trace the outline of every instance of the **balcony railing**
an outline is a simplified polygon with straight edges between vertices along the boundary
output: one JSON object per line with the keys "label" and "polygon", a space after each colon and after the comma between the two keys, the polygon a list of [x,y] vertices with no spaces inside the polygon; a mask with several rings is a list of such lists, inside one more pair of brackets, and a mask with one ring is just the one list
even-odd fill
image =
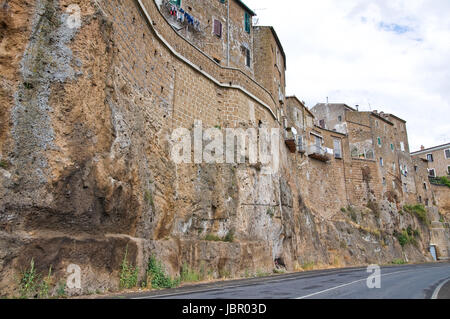
{"label": "balcony railing", "polygon": [[307,148],[307,153],[309,157],[325,162],[331,160],[331,156],[328,152],[327,149],[321,146],[317,145],[309,145]]}

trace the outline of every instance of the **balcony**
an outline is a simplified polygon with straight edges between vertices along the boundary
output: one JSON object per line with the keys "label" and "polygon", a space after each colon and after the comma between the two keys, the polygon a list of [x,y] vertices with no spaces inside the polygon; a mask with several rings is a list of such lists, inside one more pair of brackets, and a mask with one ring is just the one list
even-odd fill
{"label": "balcony", "polygon": [[286,138],[285,141],[285,143],[291,153],[295,153],[296,152],[296,148],[297,148],[295,139],[291,138]]}
{"label": "balcony", "polygon": [[309,145],[307,149],[308,156],[315,159],[323,162],[327,162],[331,160],[331,156],[328,152],[327,149],[318,145]]}

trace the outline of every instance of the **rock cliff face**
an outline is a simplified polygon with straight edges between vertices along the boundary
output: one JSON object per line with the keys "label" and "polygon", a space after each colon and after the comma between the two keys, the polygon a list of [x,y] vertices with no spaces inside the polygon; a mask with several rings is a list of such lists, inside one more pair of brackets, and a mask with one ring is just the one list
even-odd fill
{"label": "rock cliff face", "polygon": [[[118,288],[120,266],[126,250],[129,261],[139,267],[142,279],[149,256],[154,254],[163,262],[171,276],[178,275],[184,262],[194,269],[206,266],[213,277],[242,276],[259,272],[273,272],[275,261],[291,271],[310,265],[319,267],[388,263],[395,259],[404,259],[413,262],[432,260],[427,250],[430,239],[429,225],[412,214],[401,212],[389,201],[377,200],[369,207],[348,206],[326,218],[309,208],[303,199],[303,184],[309,182],[300,178],[295,164],[283,147],[281,168],[277,174],[265,176],[257,165],[175,165],[170,156],[170,134],[177,87],[185,82],[200,99],[202,92],[200,84],[206,80],[175,59],[151,31],[135,1],[76,1],[82,12],[82,24],[68,29],[67,24],[69,0],[6,0],[0,3],[0,106],[0,296],[17,294],[17,279],[33,258],[39,273],[45,274],[52,265],[55,282],[66,281],[68,264],[78,264],[82,271],[82,288],[68,291],[71,295]],[[416,243],[401,246],[395,234],[409,228],[417,231]],[[222,238],[233,233],[234,243],[203,240],[210,233]],[[130,26],[130,35],[123,32],[120,23]],[[138,58],[145,62],[145,68],[139,65]],[[200,78],[195,82],[188,82],[193,77]],[[429,220],[438,216],[430,212]],[[123,54],[129,54],[126,62]],[[128,44],[121,43],[125,37]]]}

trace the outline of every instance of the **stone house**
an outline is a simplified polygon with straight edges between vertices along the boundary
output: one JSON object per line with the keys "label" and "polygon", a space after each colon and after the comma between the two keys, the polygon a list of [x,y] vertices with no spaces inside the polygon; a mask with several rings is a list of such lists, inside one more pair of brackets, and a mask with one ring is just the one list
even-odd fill
{"label": "stone house", "polygon": [[420,151],[412,152],[411,155],[414,158],[420,158],[426,160],[428,163],[427,167],[430,177],[435,177],[450,176],[450,142],[445,144],[425,149],[426,148],[422,146]]}

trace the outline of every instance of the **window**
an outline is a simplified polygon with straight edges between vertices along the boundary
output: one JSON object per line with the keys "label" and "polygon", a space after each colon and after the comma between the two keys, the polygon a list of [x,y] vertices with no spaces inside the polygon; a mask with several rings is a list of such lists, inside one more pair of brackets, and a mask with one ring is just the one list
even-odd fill
{"label": "window", "polygon": [[405,149],[404,142],[400,142],[400,147],[401,151],[403,151],[404,153]]}
{"label": "window", "polygon": [[427,186],[426,182],[423,182],[423,186],[424,190],[427,190]]}
{"label": "window", "polygon": [[323,128],[325,128],[325,119],[324,121],[323,119],[319,121],[319,126]]}
{"label": "window", "polygon": [[450,159],[450,149],[447,149],[443,152],[445,152],[445,157],[446,159]]}
{"label": "window", "polygon": [[251,54],[249,49],[247,48],[244,49],[245,55],[245,61],[247,62],[245,62],[247,67],[251,67]]}
{"label": "window", "polygon": [[418,170],[418,166],[416,164],[414,167],[415,172],[419,171]]}
{"label": "window", "polygon": [[385,187],[386,184],[386,179],[384,176],[382,182]]}
{"label": "window", "polygon": [[251,18],[249,13],[247,12],[245,12],[244,19],[245,27],[245,31],[248,33],[250,33],[251,25]]}
{"label": "window", "polygon": [[430,177],[436,177],[435,169],[433,168],[431,169],[429,169],[428,172]]}
{"label": "window", "polygon": [[334,154],[335,158],[341,159],[342,157],[341,144],[341,140],[339,139],[335,139],[333,140],[334,144]]}
{"label": "window", "polygon": [[428,197],[425,201],[425,205],[428,206],[429,206],[429,201]]}
{"label": "window", "polygon": [[418,198],[419,203],[422,203],[422,198],[420,195]]}
{"label": "window", "polygon": [[342,122],[342,116],[338,116],[338,121],[341,122]]}
{"label": "window", "polygon": [[447,166],[447,175],[450,175],[450,166]]}
{"label": "window", "polygon": [[379,137],[377,138],[377,142],[379,146],[380,148],[382,144],[381,138]]}
{"label": "window", "polygon": [[380,157],[380,166],[383,167],[384,166],[384,162],[382,157]]}
{"label": "window", "polygon": [[300,152],[304,152],[305,151],[305,147],[303,139],[303,136],[299,135],[297,138],[298,142],[298,149]]}
{"label": "window", "polygon": [[214,35],[218,36],[220,38],[222,35],[222,23],[218,20],[214,19],[213,26],[213,31]]}
{"label": "window", "polygon": [[427,154],[426,157],[429,163],[430,162],[434,162],[433,154]]}
{"label": "window", "polygon": [[378,128],[379,127],[379,123],[377,119],[375,122],[376,127]]}

